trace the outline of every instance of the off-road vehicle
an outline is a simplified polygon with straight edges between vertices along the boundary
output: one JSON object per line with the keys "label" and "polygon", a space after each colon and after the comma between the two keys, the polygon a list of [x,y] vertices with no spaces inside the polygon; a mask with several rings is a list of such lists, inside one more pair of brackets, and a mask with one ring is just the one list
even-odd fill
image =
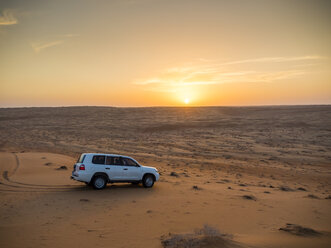
{"label": "off-road vehicle", "polygon": [[78,181],[83,182],[94,187],[96,189],[102,189],[106,187],[107,183],[126,182],[137,184],[142,183],[144,187],[148,188],[153,186],[155,181],[159,180],[159,174],[157,169],[153,167],[142,166],[137,161],[130,157],[126,156],[111,154],[87,153],[82,153],[74,167],[71,178]]}

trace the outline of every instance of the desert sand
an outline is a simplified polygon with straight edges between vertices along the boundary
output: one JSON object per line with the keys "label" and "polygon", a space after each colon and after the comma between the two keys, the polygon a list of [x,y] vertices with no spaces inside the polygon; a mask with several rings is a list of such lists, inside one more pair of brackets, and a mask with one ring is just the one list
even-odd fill
{"label": "desert sand", "polygon": [[[79,107],[51,108],[22,108],[0,109],[0,247],[177,247],[331,247],[331,106],[275,106],[271,107],[217,107],[143,108]],[[149,190],[140,185],[122,184],[109,185],[105,190],[96,191],[82,183],[70,180],[72,168],[79,154],[84,152],[118,153],[134,157],[144,165],[157,167],[161,173],[161,179]]]}

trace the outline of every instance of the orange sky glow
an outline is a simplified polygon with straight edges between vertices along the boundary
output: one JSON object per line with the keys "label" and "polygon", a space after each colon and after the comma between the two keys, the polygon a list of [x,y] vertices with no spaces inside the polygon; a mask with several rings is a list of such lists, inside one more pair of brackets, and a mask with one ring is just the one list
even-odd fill
{"label": "orange sky glow", "polygon": [[331,34],[330,30],[331,16],[331,1],[284,0],[274,1],[244,0],[223,1],[205,0],[181,0],[177,1],[149,0],[116,0],[112,1],[66,0],[53,1],[44,0],[18,1],[0,1],[0,107],[37,106],[75,106],[80,105],[115,106],[223,106],[302,104],[331,104]]}

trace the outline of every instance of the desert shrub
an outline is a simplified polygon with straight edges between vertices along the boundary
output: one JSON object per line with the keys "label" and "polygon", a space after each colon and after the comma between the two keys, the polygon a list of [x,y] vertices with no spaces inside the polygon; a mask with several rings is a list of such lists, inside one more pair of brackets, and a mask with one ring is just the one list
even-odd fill
{"label": "desert shrub", "polygon": [[216,228],[208,225],[204,225],[203,228],[195,230],[194,233],[178,234],[173,234],[169,233],[169,235],[163,236],[161,238],[161,243],[164,248],[223,248],[240,248],[241,246],[237,243],[232,240],[232,236],[227,234],[223,234]]}

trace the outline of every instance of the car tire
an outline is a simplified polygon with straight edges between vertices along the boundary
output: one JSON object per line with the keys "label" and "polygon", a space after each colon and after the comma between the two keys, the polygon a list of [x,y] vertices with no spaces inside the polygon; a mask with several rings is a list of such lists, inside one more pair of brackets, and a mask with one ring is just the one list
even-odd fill
{"label": "car tire", "polygon": [[145,175],[142,182],[144,187],[147,188],[151,188],[154,184],[154,182],[155,180],[153,175],[147,174],[149,175]]}
{"label": "car tire", "polygon": [[103,189],[105,188],[107,184],[107,180],[105,176],[95,176],[92,181],[92,184],[93,188],[98,190]]}

